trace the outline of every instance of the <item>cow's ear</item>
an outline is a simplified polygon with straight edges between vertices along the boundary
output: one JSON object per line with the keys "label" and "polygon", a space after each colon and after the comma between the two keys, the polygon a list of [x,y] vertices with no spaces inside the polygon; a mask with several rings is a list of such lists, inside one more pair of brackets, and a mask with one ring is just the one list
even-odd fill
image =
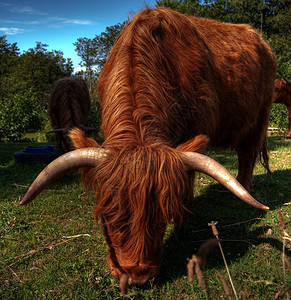
{"label": "cow's ear", "polygon": [[84,131],[78,128],[75,128],[70,131],[69,136],[72,142],[75,149],[90,147],[100,147],[100,145],[94,140],[88,137],[86,137]]}
{"label": "cow's ear", "polygon": [[179,145],[177,148],[179,150],[191,152],[197,152],[201,153],[204,152],[208,144],[209,140],[209,138],[205,135],[199,135],[192,139],[191,139],[184,143]]}

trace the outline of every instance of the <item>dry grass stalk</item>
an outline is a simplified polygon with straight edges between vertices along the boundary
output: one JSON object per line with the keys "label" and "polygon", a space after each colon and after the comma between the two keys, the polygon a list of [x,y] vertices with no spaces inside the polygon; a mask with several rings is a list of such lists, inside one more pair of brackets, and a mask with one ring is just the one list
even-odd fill
{"label": "dry grass stalk", "polygon": [[278,285],[278,284],[268,280],[256,280],[256,281],[244,279],[243,281],[248,282],[255,283],[253,284],[262,283],[266,285]]}
{"label": "dry grass stalk", "polygon": [[291,264],[289,260],[285,257],[284,258],[285,263],[289,270],[290,272],[291,270]]}
{"label": "dry grass stalk", "polygon": [[231,292],[229,287],[226,281],[226,280],[223,275],[219,272],[217,272],[217,275],[223,287],[225,294],[225,296],[230,298],[231,300]]}
{"label": "dry grass stalk", "polygon": [[283,230],[287,229],[286,228],[286,224],[283,217],[282,212],[281,210],[278,210],[278,216],[279,222]]}
{"label": "dry grass stalk", "polygon": [[124,295],[127,293],[128,287],[128,279],[129,279],[128,275],[124,273],[124,275],[123,273],[120,277],[120,280],[119,285],[121,293]]}
{"label": "dry grass stalk", "polygon": [[286,288],[286,289],[280,291],[275,295],[274,299],[276,300],[283,299],[286,294],[287,296],[287,300],[290,299],[288,295],[288,292],[290,288]]}
{"label": "dry grass stalk", "polygon": [[199,260],[196,255],[192,255],[192,257],[188,263],[187,265],[188,275],[189,282],[192,283],[194,282],[194,270],[197,277],[199,286],[201,287],[201,289],[207,292],[207,287],[206,282],[204,278],[203,273],[200,267]]}
{"label": "dry grass stalk", "polygon": [[229,277],[229,282],[230,280],[231,285],[235,298],[236,299],[238,300],[238,298],[232,279],[230,273],[225,257],[221,244],[219,240],[218,233],[218,231],[216,227],[217,222],[212,221],[212,222],[208,224],[211,228],[214,235],[218,241],[218,245],[220,249],[223,260]]}
{"label": "dry grass stalk", "polygon": [[[286,291],[285,293],[287,297],[287,299],[290,299],[289,292],[288,294],[288,289],[286,275],[286,260],[285,251],[286,243],[286,239],[291,239],[286,231],[286,224],[284,220],[283,215],[281,210],[278,210],[278,216],[279,222],[283,231],[284,235],[283,240],[282,259],[283,276],[284,280],[284,286]],[[289,261],[288,260],[288,264],[287,265],[289,269],[290,265]]]}
{"label": "dry grass stalk", "polygon": [[197,252],[197,255],[193,255],[187,265],[188,277],[190,283],[194,283],[194,271],[196,275],[200,286],[203,290],[207,291],[207,286],[202,271],[205,267],[207,255],[209,254],[210,250],[216,246],[217,246],[218,240],[216,239],[210,239],[202,244],[199,248]]}
{"label": "dry grass stalk", "polygon": [[13,269],[9,267],[10,268],[8,268],[17,279],[20,283],[22,283],[21,279],[20,279],[16,273],[15,273]]}
{"label": "dry grass stalk", "polygon": [[187,269],[188,279],[190,283],[194,283],[194,271],[195,263],[193,259],[193,255],[192,257],[187,264]]}
{"label": "dry grass stalk", "polygon": [[196,256],[194,256],[195,264],[194,268],[196,276],[197,276],[198,282],[202,290],[207,291],[207,287],[206,282],[204,278],[203,273],[201,270],[200,265],[198,261]]}

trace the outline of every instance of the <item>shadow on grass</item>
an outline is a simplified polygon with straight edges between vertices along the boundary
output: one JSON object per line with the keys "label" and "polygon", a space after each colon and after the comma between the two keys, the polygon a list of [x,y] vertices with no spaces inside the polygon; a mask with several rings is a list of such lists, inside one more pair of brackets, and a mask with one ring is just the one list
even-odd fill
{"label": "shadow on grass", "polygon": [[[155,283],[159,286],[187,275],[187,271],[186,266],[188,261],[201,245],[204,241],[214,238],[211,229],[208,225],[211,221],[218,221],[217,228],[222,241],[223,249],[229,263],[241,259],[252,247],[264,244],[268,244],[273,248],[282,251],[282,243],[272,236],[267,236],[265,231],[269,228],[267,224],[263,225],[257,225],[265,216],[265,212],[254,208],[248,205],[239,199],[235,198],[231,193],[218,184],[214,184],[209,186],[203,194],[195,199],[194,208],[194,212],[187,215],[187,220],[182,229],[178,234],[173,230],[169,237],[164,243],[163,263],[160,274]],[[254,176],[255,187],[254,188],[254,195],[260,195],[258,200],[269,206],[271,211],[275,211],[291,198],[291,191],[286,184],[286,189],[282,192],[282,188],[279,184],[288,172],[289,175],[291,170],[274,171],[272,180],[265,175]],[[217,246],[216,248],[210,251],[206,265],[207,269],[216,269],[224,266],[219,249]],[[281,191],[284,197],[280,196]],[[255,229],[250,229],[254,225]]]}

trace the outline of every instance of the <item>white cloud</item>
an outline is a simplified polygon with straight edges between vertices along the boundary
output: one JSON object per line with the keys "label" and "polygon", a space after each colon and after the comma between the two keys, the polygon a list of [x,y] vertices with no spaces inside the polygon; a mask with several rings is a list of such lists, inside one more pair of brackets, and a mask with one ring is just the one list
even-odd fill
{"label": "white cloud", "polygon": [[31,25],[35,25],[42,24],[46,23],[45,19],[39,20],[23,21],[16,20],[18,21],[12,20],[8,20],[0,19],[0,23],[13,24]]}
{"label": "white cloud", "polygon": [[24,29],[18,28],[14,28],[0,27],[0,32],[4,32],[5,35],[13,35],[20,34],[24,32]]}
{"label": "white cloud", "polygon": [[69,24],[86,25],[91,25],[95,23],[91,22],[93,21],[87,20],[71,19],[59,17],[49,17],[48,19],[52,21],[60,22],[59,23],[55,25],[65,24]]}
{"label": "white cloud", "polygon": [[38,15],[46,15],[46,13],[44,13],[38,10],[33,8],[33,7],[22,5],[14,5],[10,3],[0,3],[0,7],[1,7],[7,11],[12,12],[10,13],[24,14],[28,14],[33,15],[31,14]]}
{"label": "white cloud", "polygon": [[[92,25],[96,23],[94,21],[88,20],[75,19],[56,16],[49,16],[48,14],[29,6],[23,5],[12,5],[14,4],[0,2],[0,10],[7,13],[2,14],[2,18],[0,20],[0,26],[3,26],[1,30],[5,32],[8,35],[16,34],[21,32],[20,29],[8,27],[18,24],[31,26],[38,25],[42,24],[47,26],[59,28],[70,25]],[[19,14],[27,16],[24,18],[19,18]]]}

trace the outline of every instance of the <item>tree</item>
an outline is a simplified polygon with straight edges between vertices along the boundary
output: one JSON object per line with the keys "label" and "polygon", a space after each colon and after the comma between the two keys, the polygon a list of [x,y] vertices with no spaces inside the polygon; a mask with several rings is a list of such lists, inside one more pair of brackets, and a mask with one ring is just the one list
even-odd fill
{"label": "tree", "polygon": [[278,10],[265,21],[272,27],[272,31],[269,36],[268,41],[271,46],[272,47],[277,59],[277,77],[280,78],[285,77],[291,80],[291,53],[290,49],[291,41],[291,2],[286,0],[284,1],[278,1]]}
{"label": "tree", "polygon": [[11,45],[6,41],[5,36],[0,38],[0,108],[0,141],[18,141],[28,129],[39,130],[45,123],[48,119],[48,114],[46,109],[49,97],[50,91],[55,81],[63,77],[71,76],[73,69],[71,59],[66,60],[61,51],[47,51],[47,45],[37,42],[35,48],[31,48],[20,55],[19,50],[16,43]]}
{"label": "tree", "polygon": [[19,48],[17,47],[17,43],[11,44],[7,42],[6,37],[7,36],[1,36],[0,39],[0,98],[3,97],[7,96],[7,93],[9,89],[8,79],[7,76],[9,72],[9,71],[14,64],[18,57],[19,53]]}
{"label": "tree", "polygon": [[83,71],[79,72],[77,75],[85,79],[88,83],[89,89],[91,93],[94,85],[101,70],[114,43],[114,42],[120,33],[125,23],[120,24],[120,23],[110,27],[106,27],[106,30],[99,35],[96,35],[93,39],[85,38],[80,38],[74,44],[76,53],[81,59],[80,65],[86,68],[85,72]]}
{"label": "tree", "polygon": [[119,23],[118,24],[108,27],[105,28],[107,29],[98,36],[96,35],[94,39],[95,43],[98,47],[97,56],[98,65],[99,69],[102,69],[106,61],[108,55],[115,41],[120,33],[126,22],[121,23],[123,24]]}
{"label": "tree", "polygon": [[55,81],[63,77],[70,77],[73,71],[73,65],[71,59],[66,60],[61,51],[48,51],[47,49],[48,45],[37,42],[35,48],[31,48],[20,55],[15,63],[12,67],[9,73],[10,89],[10,95],[20,94],[22,95],[28,91],[34,93],[42,104],[47,105],[50,91]]}
{"label": "tree", "polygon": [[158,0],[157,2],[157,6],[162,6],[170,8],[184,14],[198,16],[204,16],[205,14],[205,9],[207,9],[207,5],[200,5],[202,4],[200,3],[205,1],[195,0]]}
{"label": "tree", "polygon": [[85,72],[81,71],[77,75],[82,77],[87,81],[90,93],[91,93],[93,84],[94,73],[97,71],[92,68],[96,65],[98,65],[97,55],[98,49],[94,39],[90,39],[85,37],[83,38],[79,38],[76,43],[72,44],[75,46],[75,50],[77,54],[81,59],[80,66],[86,68]]}

